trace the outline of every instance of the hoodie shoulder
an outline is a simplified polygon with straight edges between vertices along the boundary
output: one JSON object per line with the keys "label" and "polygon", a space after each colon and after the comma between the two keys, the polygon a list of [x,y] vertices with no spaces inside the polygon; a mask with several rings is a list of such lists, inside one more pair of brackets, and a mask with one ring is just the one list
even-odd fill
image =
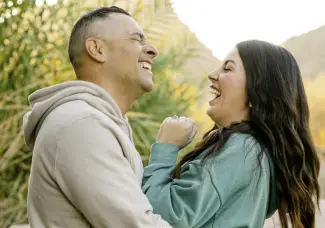
{"label": "hoodie shoulder", "polygon": [[39,131],[45,132],[41,129],[47,129],[46,133],[56,131],[61,128],[79,118],[82,118],[89,115],[94,115],[101,119],[111,119],[118,124],[123,123],[123,117],[116,103],[109,93],[97,85],[88,82],[76,81],[71,81],[44,88],[35,92],[28,97],[31,108],[31,110],[24,115],[23,123],[25,142],[30,149],[33,149]]}
{"label": "hoodie shoulder", "polygon": [[24,132],[25,142],[29,149],[33,149],[36,142],[36,137],[39,137],[46,141],[48,139],[55,140],[62,130],[76,121],[90,116],[94,116],[99,119],[105,117],[102,113],[97,110],[93,108],[85,102],[80,100],[73,100],[58,106],[47,114],[46,114],[39,118],[35,117],[33,112],[27,113],[24,117]]}
{"label": "hoodie shoulder", "polygon": [[[229,138],[224,147],[224,153],[219,157],[233,157],[237,156],[247,164],[246,166],[247,172],[241,169],[241,174],[247,173],[249,178],[253,175],[250,174],[257,172],[257,178],[261,172],[262,177],[261,178],[260,186],[261,189],[258,191],[268,192],[268,200],[266,214],[266,218],[270,217],[274,214],[278,207],[277,202],[277,195],[275,174],[274,165],[273,161],[270,155],[268,150],[264,151],[259,164],[259,155],[262,149],[260,145],[256,139],[252,136],[248,134],[236,133]],[[242,153],[242,155],[238,155],[238,152]],[[236,166],[238,166],[239,162],[236,162]],[[240,179],[242,180],[245,178],[241,177]]]}
{"label": "hoodie shoulder", "polygon": [[42,127],[47,128],[47,126],[54,128],[58,130],[61,130],[71,125],[77,121],[89,117],[93,117],[98,120],[108,117],[104,115],[104,114],[93,108],[88,104],[85,102],[81,100],[77,100],[73,101],[70,101],[59,106],[56,109],[52,110],[42,124]]}
{"label": "hoodie shoulder", "polygon": [[97,116],[98,118],[103,114],[84,101],[80,100],[74,100],[63,104],[57,107],[49,113],[48,118],[53,120],[55,122],[63,122],[66,124],[65,125],[75,121],[75,120],[89,116]]}

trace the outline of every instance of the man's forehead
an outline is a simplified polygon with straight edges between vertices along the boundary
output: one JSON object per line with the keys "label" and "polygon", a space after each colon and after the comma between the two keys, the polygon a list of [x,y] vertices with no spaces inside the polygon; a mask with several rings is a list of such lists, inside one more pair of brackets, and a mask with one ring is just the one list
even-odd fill
{"label": "man's forehead", "polygon": [[111,13],[108,18],[102,21],[102,26],[105,27],[101,29],[103,29],[112,35],[116,36],[117,37],[127,36],[139,34],[143,34],[143,32],[140,27],[135,20],[131,17],[130,16],[118,13]]}

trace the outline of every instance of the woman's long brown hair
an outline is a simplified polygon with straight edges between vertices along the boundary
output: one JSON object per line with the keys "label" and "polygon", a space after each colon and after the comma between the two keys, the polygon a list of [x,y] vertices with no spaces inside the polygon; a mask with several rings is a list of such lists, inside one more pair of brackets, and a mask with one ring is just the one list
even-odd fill
{"label": "woman's long brown hair", "polygon": [[309,126],[309,110],[304,88],[298,64],[290,52],[283,48],[263,41],[251,40],[237,44],[237,49],[244,65],[246,76],[246,84],[248,99],[252,105],[249,122],[234,123],[229,128],[219,129],[215,126],[205,134],[201,142],[197,144],[193,151],[184,156],[177,165],[173,173],[173,178],[180,178],[181,168],[183,164],[192,160],[209,148],[203,160],[211,156],[218,156],[218,151],[232,134],[237,132],[251,134],[261,146],[259,159],[267,150],[274,164],[276,181],[278,211],[282,227],[288,228],[288,213],[293,228],[314,228],[316,208],[319,204],[319,196],[320,192],[318,178],[320,163],[312,139]]}

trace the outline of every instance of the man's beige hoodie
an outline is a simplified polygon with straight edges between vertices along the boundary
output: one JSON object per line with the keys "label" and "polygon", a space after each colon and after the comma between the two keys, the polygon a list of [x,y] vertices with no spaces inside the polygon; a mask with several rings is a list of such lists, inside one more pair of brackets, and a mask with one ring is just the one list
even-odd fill
{"label": "man's beige hoodie", "polygon": [[81,81],[71,81],[39,90],[29,96],[31,111],[24,116],[24,133],[26,145],[33,150],[33,155],[28,194],[28,212],[30,225],[34,228],[87,228],[91,227],[100,228],[155,228],[170,227],[160,216],[153,214],[151,205],[141,190],[141,184],[143,169],[140,156],[133,145],[132,132],[126,116],[123,116],[117,105],[109,94],[102,88],[92,83]]}

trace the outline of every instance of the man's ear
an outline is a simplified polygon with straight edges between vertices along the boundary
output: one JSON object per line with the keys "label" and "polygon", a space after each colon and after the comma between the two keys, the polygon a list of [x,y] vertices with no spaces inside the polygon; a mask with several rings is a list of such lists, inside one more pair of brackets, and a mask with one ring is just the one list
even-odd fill
{"label": "man's ear", "polygon": [[100,40],[90,37],[85,42],[85,48],[89,56],[94,60],[98,62],[102,63],[106,61],[106,58],[103,45],[103,42]]}

